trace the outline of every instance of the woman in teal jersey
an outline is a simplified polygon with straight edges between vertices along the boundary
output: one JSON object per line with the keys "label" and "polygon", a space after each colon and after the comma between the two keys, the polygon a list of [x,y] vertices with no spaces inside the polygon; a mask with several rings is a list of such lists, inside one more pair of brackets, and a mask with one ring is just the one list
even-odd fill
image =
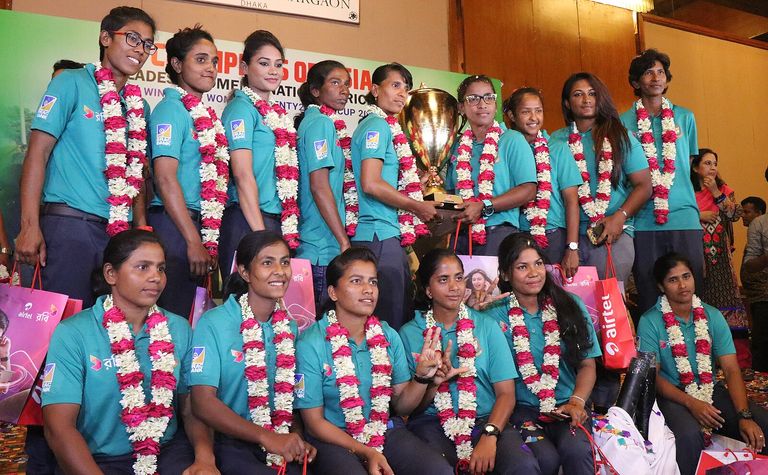
{"label": "woman in teal jersey", "polygon": [[256,30],[245,39],[240,70],[243,75],[240,90],[236,90],[224,111],[222,118],[230,148],[232,178],[229,185],[229,202],[223,216],[220,259],[221,274],[225,276],[230,274],[234,253],[242,237],[249,232],[266,229],[281,234],[281,219],[282,205],[277,193],[277,180],[275,170],[275,134],[255,105],[255,101],[262,100],[272,103],[271,95],[279,88],[283,78],[284,50],[278,39],[270,31]]}
{"label": "woman in teal jersey", "polygon": [[[529,451],[523,450],[519,433],[508,423],[515,404],[515,379],[519,376],[511,362],[511,354],[499,326],[496,321],[462,304],[466,284],[462,263],[451,250],[435,249],[422,258],[417,276],[419,285],[417,311],[414,318],[404,325],[400,331],[409,365],[414,371],[416,363],[414,351],[422,347],[427,330],[434,326],[440,329],[443,361],[439,374],[430,382],[420,406],[409,419],[408,428],[460,470],[472,473],[527,474],[540,473],[537,461]],[[446,436],[446,430],[450,431],[440,417],[442,411],[452,411],[457,414],[474,410],[474,417],[467,416],[464,421],[465,433],[459,435],[457,444]],[[448,397],[436,396],[444,382]]]}
{"label": "woman in teal jersey", "polygon": [[[225,287],[225,303],[203,315],[195,330],[193,345],[199,355],[190,368],[190,381],[194,413],[215,430],[215,450],[217,466],[223,475],[249,473],[270,474],[283,463],[279,456],[288,462],[287,473],[299,474],[305,457],[312,463],[316,450],[299,435],[298,417],[293,417],[293,391],[295,379],[295,340],[298,335],[297,325],[278,304],[285,294],[291,281],[290,253],[287,245],[279,235],[271,231],[261,230],[246,234],[237,249],[237,272],[230,275]],[[249,317],[260,335],[254,339],[252,333],[247,333]],[[261,398],[260,404],[251,405],[256,398]]]}
{"label": "woman in teal jersey", "polygon": [[[299,203],[301,212],[300,233],[301,244],[298,249],[297,257],[309,259],[312,265],[315,302],[318,313],[327,301],[326,268],[331,259],[348,248],[350,244],[346,229],[345,196],[345,171],[348,163],[351,173],[351,134],[340,112],[344,110],[349,96],[350,76],[343,64],[332,60],[325,60],[314,65],[308,70],[306,82],[300,86],[298,94],[305,111],[296,118],[298,133],[297,148],[300,174]],[[356,195],[356,189],[348,190]],[[358,200],[355,195],[354,206]]]}
{"label": "woman in teal jersey", "polygon": [[195,122],[182,99],[188,96],[201,100],[204,94],[215,86],[218,60],[216,47],[210,34],[197,25],[177,32],[166,44],[168,59],[166,70],[175,87],[165,88],[163,100],[155,107],[150,119],[155,195],[151,202],[148,213],[149,223],[161,237],[168,250],[168,287],[159,300],[162,305],[181,315],[189,316],[199,279],[215,270],[217,263],[214,253],[205,247],[201,229],[207,223],[202,219],[201,152]]}
{"label": "woman in teal jersey", "polygon": [[[57,458],[59,469],[65,473],[137,473],[142,466],[145,473],[217,473],[213,460],[212,441],[205,425],[192,415],[185,369],[192,358],[192,333],[187,320],[156,306],[166,283],[166,253],[157,234],[142,230],[128,230],[118,234],[110,240],[105,250],[102,277],[102,294],[94,306],[62,322],[54,332],[48,355],[42,393],[46,437]],[[139,417],[145,418],[151,414],[153,428],[135,424]],[[155,460],[145,456],[154,452],[153,446],[160,450]],[[140,388],[141,399],[137,399],[135,387]],[[178,424],[180,416],[184,424],[184,431]],[[158,439],[151,435],[160,429]],[[150,437],[141,437],[148,432]]]}
{"label": "woman in teal jersey", "polygon": [[[577,188],[582,182],[582,178],[569,150],[561,143],[549,143],[549,135],[543,128],[544,117],[543,98],[540,90],[530,87],[524,87],[513,92],[504,104],[504,110],[514,129],[522,133],[534,152],[534,156],[543,162],[537,164],[537,199],[534,207],[524,207],[520,214],[520,230],[531,231],[533,235],[546,236],[546,247],[540,237],[543,252],[551,264],[560,264],[567,277],[571,277],[577,272],[579,264],[578,245],[580,211],[579,206]],[[538,179],[540,175],[544,178],[540,183]],[[529,214],[534,221],[529,220]]]}
{"label": "woman in teal jersey", "polygon": [[511,420],[536,456],[543,474],[557,474],[561,466],[565,475],[594,473],[591,447],[585,432],[576,429],[579,424],[591,432],[591,421],[587,407],[596,377],[595,360],[601,353],[591,320],[586,308],[579,298],[566,292],[556,284],[546,270],[542,252],[530,234],[522,233],[506,237],[499,249],[499,271],[502,278],[500,286],[506,292],[500,302],[488,307],[487,313],[497,321],[504,331],[518,371],[521,377],[515,381],[516,404]]}

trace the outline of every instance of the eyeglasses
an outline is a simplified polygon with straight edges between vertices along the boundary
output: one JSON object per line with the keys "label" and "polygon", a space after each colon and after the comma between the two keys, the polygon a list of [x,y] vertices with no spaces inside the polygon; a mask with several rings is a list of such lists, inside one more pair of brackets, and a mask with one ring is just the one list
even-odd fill
{"label": "eyeglasses", "polygon": [[493,93],[489,93],[482,96],[476,95],[469,95],[465,97],[465,101],[471,106],[475,106],[479,104],[481,100],[486,104],[490,104],[495,103],[497,98],[497,94]]}
{"label": "eyeglasses", "polygon": [[115,31],[111,34],[118,35],[124,35],[127,44],[132,47],[136,47],[143,43],[143,48],[146,53],[150,55],[155,53],[158,48],[152,40],[145,40],[137,33],[132,31],[124,32]]}

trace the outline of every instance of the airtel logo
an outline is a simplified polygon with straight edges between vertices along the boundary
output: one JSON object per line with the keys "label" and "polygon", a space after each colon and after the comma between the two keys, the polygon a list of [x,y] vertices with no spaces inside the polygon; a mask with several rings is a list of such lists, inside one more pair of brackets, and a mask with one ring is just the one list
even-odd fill
{"label": "airtel logo", "polygon": [[608,354],[612,356],[616,355],[616,354],[619,350],[619,348],[617,344],[613,342],[609,342],[605,344],[605,349]]}

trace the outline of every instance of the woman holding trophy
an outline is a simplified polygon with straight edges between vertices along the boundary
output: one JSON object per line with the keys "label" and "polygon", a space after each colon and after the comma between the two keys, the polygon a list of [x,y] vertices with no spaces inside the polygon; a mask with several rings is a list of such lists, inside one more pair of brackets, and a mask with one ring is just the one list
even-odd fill
{"label": "woman holding trophy", "polygon": [[465,202],[464,209],[454,219],[470,224],[467,232],[460,235],[457,249],[461,255],[467,253],[472,245],[474,255],[496,255],[499,244],[506,236],[519,231],[519,208],[534,199],[536,191],[536,169],[532,151],[522,134],[515,130],[503,131],[495,118],[497,94],[490,78],[484,75],[475,75],[467,78],[459,85],[457,92],[460,113],[466,117],[469,126],[461,136],[456,151],[455,158],[451,160],[447,174],[446,188],[454,190]]}
{"label": "woman holding trophy", "polygon": [[379,66],[373,73],[371,90],[366,97],[369,107],[369,113],[358,125],[352,137],[351,155],[359,201],[359,214],[357,227],[353,239],[355,244],[372,249],[379,263],[380,287],[387,289],[389,298],[376,308],[376,314],[397,330],[410,316],[410,305],[406,304],[411,278],[407,258],[404,248],[413,244],[417,237],[429,234],[426,224],[437,215],[434,203],[424,202],[415,159],[397,118],[405,105],[409,90],[412,86],[412,74],[398,62]]}

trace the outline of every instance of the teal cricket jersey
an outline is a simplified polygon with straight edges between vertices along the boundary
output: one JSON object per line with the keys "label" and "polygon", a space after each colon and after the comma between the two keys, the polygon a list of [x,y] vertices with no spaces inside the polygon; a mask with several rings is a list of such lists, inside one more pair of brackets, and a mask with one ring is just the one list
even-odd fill
{"label": "teal cricket jersey", "polygon": [[[637,214],[635,218],[635,227],[637,231],[686,230],[699,230],[701,226],[699,220],[699,212],[692,183],[690,179],[690,156],[698,154],[697,135],[697,129],[694,114],[689,110],[673,104],[674,118],[678,137],[675,143],[676,152],[675,167],[675,177],[669,195],[669,218],[667,224],[659,225],[655,223],[653,199],[649,200]],[[661,116],[651,117],[652,129],[660,165],[662,162],[662,135]],[[627,130],[639,140],[636,114],[634,106],[621,115],[621,120]]]}
{"label": "teal cricket jersey", "polygon": [[[493,196],[500,196],[515,187],[525,183],[536,183],[536,173],[535,162],[531,147],[520,132],[508,128],[499,138],[497,161],[494,166],[494,173]],[[486,220],[486,226],[494,226],[504,224],[509,224],[516,227],[520,227],[520,208],[515,208],[503,211],[497,211]],[[474,193],[477,197],[478,189],[479,161],[483,146],[482,140],[473,142],[471,163],[472,167],[472,178],[475,185]],[[454,190],[457,182],[456,169],[456,146],[454,150],[447,170],[446,189]]]}
{"label": "teal cricket jersey", "polygon": [[[534,315],[523,309],[524,322],[529,331],[530,337],[530,348],[533,355],[534,364],[539,372],[543,361],[543,350],[545,342],[541,309]],[[556,404],[562,404],[568,401],[575,387],[576,377],[576,369],[567,364],[564,358],[561,357],[559,367],[560,375],[555,390]],[[483,312],[496,321],[505,335],[509,348],[514,356],[515,352],[508,316],[509,299],[505,298]],[[599,358],[602,354],[590,316],[582,300],[576,295],[569,293],[579,307],[585,319],[592,347],[585,351],[585,358]],[[539,398],[530,391],[521,378],[515,380],[516,384],[516,399],[519,404],[535,407],[539,407]],[[565,344],[561,341],[561,350],[564,355],[566,351]]]}
{"label": "teal cricket jersey", "polygon": [[297,257],[308,259],[314,265],[327,266],[334,257],[340,253],[340,247],[329,227],[319,212],[310,184],[310,174],[321,169],[328,169],[328,180],[342,224],[345,224],[345,207],[343,193],[345,159],[337,137],[336,131],[332,120],[320,112],[319,108],[309,107],[298,129],[298,140],[297,147],[300,174],[299,187],[299,203],[301,214],[299,229],[301,243],[297,252]]}
{"label": "teal cricket jersey", "polygon": [[[198,322],[193,335],[193,350],[190,359],[188,380],[191,386],[201,385],[217,387],[217,397],[234,412],[246,420],[250,420],[243,348],[243,340],[240,328],[242,321],[241,308],[236,297],[232,295],[220,306],[205,313]],[[270,408],[274,410],[274,386],[276,367],[276,350],[273,341],[275,335],[270,320],[261,324],[265,349]],[[291,321],[291,330],[296,337],[298,329],[295,322]]]}
{"label": "teal cricket jersey", "polygon": [[[618,210],[632,191],[632,186],[628,176],[631,174],[649,168],[640,143],[629,133],[629,140],[630,148],[625,155],[620,179],[617,187],[612,187],[610,202],[605,216],[610,216]],[[596,191],[598,181],[596,157],[591,129],[580,133],[587,167],[590,177],[590,187],[593,197]],[[557,142],[570,150],[568,143],[568,137],[572,129],[569,125],[556,131],[552,134],[550,143]],[[580,206],[580,234],[584,235],[590,223],[589,219]],[[623,231],[630,236],[634,237],[634,217],[630,217],[625,221],[628,228]]]}
{"label": "teal cricket jersey", "polygon": [[[546,230],[561,228],[566,230],[566,219],[565,206],[562,191],[568,188],[578,186],[583,182],[580,173],[567,145],[560,142],[549,142],[552,193],[550,199],[550,207],[547,214]],[[524,212],[520,212],[520,230],[529,231],[531,226]],[[550,140],[549,134],[543,130],[544,139]]]}
{"label": "teal cricket jersey", "polygon": [[[476,376],[475,381],[477,388],[476,397],[478,418],[489,417],[496,400],[493,384],[519,377],[503,334],[495,321],[469,307],[470,318],[476,323],[473,333],[478,346],[478,351],[475,361]],[[406,323],[399,331],[404,347],[410,370],[414,373],[424,341],[423,333],[426,327],[425,317],[420,311],[416,311],[414,319]],[[454,367],[459,367],[457,352],[458,348],[455,323],[447,330],[440,322],[436,323],[441,330],[442,348],[446,348],[448,341],[452,341],[452,352],[451,359]],[[458,390],[455,380],[450,383],[450,389],[454,406],[454,411],[458,411]],[[433,402],[424,412],[429,415],[438,415]]]}
{"label": "teal cricket jersey", "polygon": [[[95,306],[61,322],[54,332],[47,357],[43,380],[42,401],[43,406],[54,404],[78,404],[80,408],[76,426],[88,445],[90,452],[96,456],[115,456],[133,453],[125,426],[121,420],[121,395],[116,375],[116,369],[107,331],[102,324],[104,295],[96,301]],[[168,325],[174,345],[174,356],[177,363],[174,369],[177,385],[174,407],[178,408],[178,394],[189,393],[186,377],[191,356],[192,332],[186,319],[161,309],[168,320]],[[151,363],[148,350],[149,344],[149,335],[145,324],[138,334],[134,334],[136,353],[144,378],[142,386],[148,403],[150,401]],[[172,439],[177,429],[180,414],[177,410],[160,442],[165,443]]]}
{"label": "teal cricket jersey", "polygon": [[[643,314],[639,322],[637,333],[640,343],[640,351],[655,353],[657,362],[660,366],[662,376],[673,385],[680,387],[679,376],[669,342],[661,308],[661,297],[658,298],[656,305]],[[707,316],[712,349],[711,353],[713,373],[716,373],[716,359],[722,356],[736,353],[732,337],[727,323],[721,312],[716,308],[705,303],[701,303]],[[695,330],[692,311],[687,322],[677,315],[676,318],[684,337],[690,363],[697,383],[699,383],[698,372],[698,366],[696,361]]]}
{"label": "teal cricket jersey", "polygon": [[[109,217],[110,206],[106,201],[110,195],[104,172],[106,168],[104,120],[97,84],[94,76],[95,65],[89,64],[81,69],[64,71],[51,81],[41,101],[30,128],[44,132],[57,139],[46,166],[45,181],[42,192],[42,202],[64,203],[73,208],[105,218]],[[149,107],[145,101],[145,117],[149,116]],[[124,112],[126,102],[121,101]],[[133,218],[129,215],[128,222]]]}
{"label": "teal cricket jersey", "polygon": [[[264,212],[278,214],[282,212],[282,205],[277,195],[277,181],[275,171],[275,136],[248,96],[240,90],[236,90],[233,97],[227,105],[222,115],[222,122],[226,132],[230,150],[249,149],[252,153],[252,162],[253,172],[258,189],[260,209]],[[230,181],[228,190],[229,202],[238,203],[239,201],[234,175]]]}
{"label": "teal cricket jersey", "polygon": [[397,214],[397,209],[379,201],[363,191],[361,180],[362,162],[368,159],[377,159],[383,162],[381,174],[382,179],[397,190],[399,161],[392,143],[392,134],[389,126],[384,119],[374,114],[369,114],[363,120],[359,122],[353,135],[351,148],[353,167],[359,200],[359,216],[357,230],[354,239],[361,241],[373,241],[375,235],[380,240],[401,236]]}
{"label": "teal cricket jersey", "polygon": [[[340,406],[340,398],[336,380],[330,342],[326,341],[326,329],[329,325],[327,315],[323,315],[322,319],[303,332],[297,344],[297,380],[302,381],[304,390],[296,390],[294,408],[301,409],[323,407],[325,419],[343,430],[346,426],[344,416]],[[351,339],[350,344],[356,375],[360,382],[359,393],[364,402],[363,415],[367,419],[370,413],[371,366],[370,353],[365,340],[359,346]],[[390,344],[387,350],[392,368],[392,386],[408,382],[411,376],[402,343],[396,331],[385,322],[381,321],[384,334]]]}
{"label": "teal cricket jersey", "polygon": [[[152,112],[149,124],[151,140],[153,165],[156,157],[169,157],[178,160],[177,179],[182,190],[187,208],[199,211],[201,186],[200,170],[201,156],[199,150],[200,146],[191,116],[181,101],[181,95],[175,88],[165,88],[164,97]],[[155,193],[149,206],[162,206],[162,190],[158,190],[158,184],[155,183]]]}

